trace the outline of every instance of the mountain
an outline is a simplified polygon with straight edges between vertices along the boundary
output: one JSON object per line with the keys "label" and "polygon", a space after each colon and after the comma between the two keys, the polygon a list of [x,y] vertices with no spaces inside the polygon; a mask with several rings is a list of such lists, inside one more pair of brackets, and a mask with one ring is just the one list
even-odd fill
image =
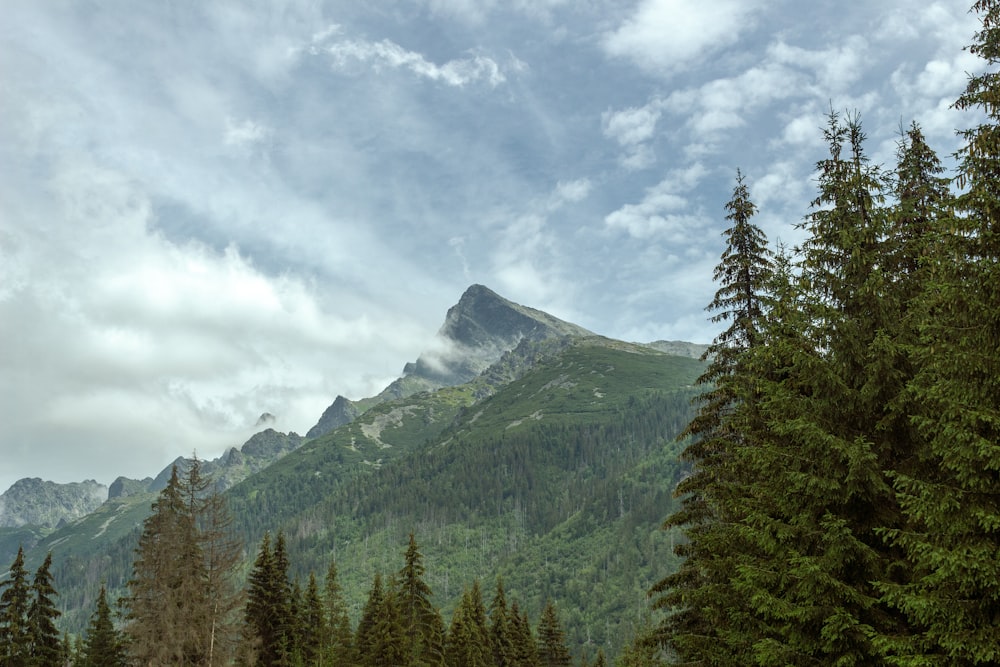
{"label": "mountain", "polygon": [[107,499],[108,487],[91,480],[77,483],[61,484],[36,478],[24,478],[16,482],[0,496],[0,527],[19,527],[27,525],[34,525],[46,528],[53,528],[62,523],[74,520],[92,512]]}
{"label": "mountain", "polygon": [[[547,597],[558,603],[573,646],[600,644],[611,654],[648,618],[645,590],[677,564],[671,547],[675,536],[658,528],[673,506],[672,490],[685,471],[674,439],[693,414],[694,382],[705,366],[691,354],[668,354],[648,346],[609,339],[505,299],[480,286],[472,286],[449,312],[432,349],[405,367],[405,374],[377,397],[338,406],[338,410],[358,409],[348,420],[315,438],[265,430],[206,466],[221,481],[249,562],[264,532],[285,531],[295,575],[322,574],[335,558],[355,622],[376,570],[388,575],[397,570],[408,532],[414,531],[422,547],[435,603],[448,615],[462,587],[478,578],[487,592],[497,574],[502,575],[510,595],[535,619]],[[74,632],[85,626],[102,580],[113,596],[123,594],[138,533],[160,481],[121,479],[112,485],[116,493],[98,510],[39,539],[28,555],[29,566],[52,550],[64,628]]]}
{"label": "mountain", "polygon": [[401,376],[375,397],[354,401],[339,395],[307,433],[308,438],[318,437],[352,421],[371,407],[390,400],[400,399],[418,392],[459,385],[470,381],[497,361],[506,352],[516,347],[521,340],[536,341],[563,337],[594,336],[592,332],[538,310],[509,301],[482,285],[474,284],[465,291],[456,305],[449,309],[429,352],[422,353],[416,361],[405,364]]}

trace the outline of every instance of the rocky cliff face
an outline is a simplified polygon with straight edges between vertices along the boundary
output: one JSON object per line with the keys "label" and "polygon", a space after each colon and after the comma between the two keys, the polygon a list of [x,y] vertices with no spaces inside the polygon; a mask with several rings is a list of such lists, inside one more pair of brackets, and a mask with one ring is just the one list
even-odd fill
{"label": "rocky cliff face", "polygon": [[317,424],[307,433],[307,437],[317,437],[351,421],[371,406],[424,391],[463,384],[472,380],[523,341],[538,341],[564,337],[593,336],[593,332],[554,317],[544,312],[509,301],[482,285],[472,285],[464,293],[456,305],[449,309],[430,351],[424,353],[415,361],[405,365],[402,376],[391,384],[377,396],[355,402],[339,396],[325,412]]}
{"label": "rocky cliff face", "polygon": [[48,529],[56,528],[60,523],[72,521],[92,512],[106,500],[109,488],[92,480],[65,484],[60,484],[35,478],[25,478],[19,480],[0,496],[0,527],[18,527],[28,525],[41,526]]}
{"label": "rocky cliff face", "polygon": [[[202,475],[211,478],[220,492],[233,486],[252,474],[261,470],[297,447],[304,441],[303,437],[293,432],[285,434],[268,428],[253,435],[240,449],[232,448],[216,459],[202,462]],[[175,461],[165,467],[147,487],[149,491],[158,492],[165,488],[175,465],[181,470],[186,469],[189,459],[179,456]]]}

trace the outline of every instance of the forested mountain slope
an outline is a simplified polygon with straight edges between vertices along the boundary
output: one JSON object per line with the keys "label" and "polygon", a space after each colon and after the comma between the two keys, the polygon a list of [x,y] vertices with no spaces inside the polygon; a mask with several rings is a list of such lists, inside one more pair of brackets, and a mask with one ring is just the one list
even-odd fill
{"label": "forested mountain slope", "polygon": [[[649,348],[593,336],[522,342],[472,382],[376,405],[355,420],[305,445],[226,492],[249,562],[264,532],[285,532],[294,572],[305,579],[310,571],[320,576],[334,558],[356,620],[375,572],[392,573],[410,532],[415,533],[426,556],[428,580],[447,615],[463,586],[479,578],[487,590],[501,574],[510,593],[534,618],[549,597],[559,606],[572,645],[603,645],[613,653],[645,617],[648,582],[673,563],[672,536],[658,528],[682,472],[673,438],[690,419],[694,381],[704,366],[699,360],[668,355]],[[84,545],[56,560],[55,570],[68,629],[80,629],[103,580],[113,592],[124,587],[136,538],[134,531],[99,552],[86,552]],[[106,512],[141,512],[127,498]],[[91,534],[113,516],[95,514]]]}

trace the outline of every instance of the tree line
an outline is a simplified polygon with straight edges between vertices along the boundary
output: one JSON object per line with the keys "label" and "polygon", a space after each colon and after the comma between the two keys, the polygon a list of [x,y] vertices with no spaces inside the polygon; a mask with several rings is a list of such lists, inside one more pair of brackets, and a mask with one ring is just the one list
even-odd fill
{"label": "tree line", "polygon": [[352,628],[335,561],[331,561],[322,586],[311,572],[305,586],[290,576],[290,562],[283,533],[264,535],[244,587],[237,587],[243,545],[231,538],[228,509],[195,458],[183,473],[175,465],[169,482],[152,506],[152,513],[144,522],[126,595],[115,612],[102,585],[87,631],[75,641],[57,631],[50,554],[29,583],[20,551],[0,594],[0,667],[119,667],[155,665],[270,667],[412,666],[469,667],[545,667],[578,664],[587,667],[607,664],[601,650],[589,661],[573,662],[554,603],[546,603],[535,628],[516,600],[508,605],[502,579],[498,577],[492,601],[487,609],[478,580],[465,588],[447,629],[440,611],[430,602],[433,594],[426,581],[423,557],[411,533],[402,568],[387,578],[377,572],[357,626]]}
{"label": "tree line", "polygon": [[[889,172],[869,162],[859,115],[830,113],[824,134],[830,154],[817,163],[818,193],[802,225],[807,237],[799,248],[772,250],[752,218],[757,212],[741,173],[727,207],[726,249],[714,274],[719,288],[708,309],[729,326],[711,345],[698,414],[683,434],[692,438],[684,453],[694,471],[678,488],[684,503],[665,523],[683,527],[689,540],[678,548],[684,564],[653,587],[654,603],[666,612],[663,620],[632,648],[645,664],[696,665],[1000,665],[1000,186],[1000,81],[995,71],[973,76],[954,107],[981,111],[986,121],[966,131],[955,178],[949,178],[915,122],[901,135],[895,168]],[[1000,58],[1000,1],[980,0],[973,5],[983,24],[969,50],[994,67]]]}

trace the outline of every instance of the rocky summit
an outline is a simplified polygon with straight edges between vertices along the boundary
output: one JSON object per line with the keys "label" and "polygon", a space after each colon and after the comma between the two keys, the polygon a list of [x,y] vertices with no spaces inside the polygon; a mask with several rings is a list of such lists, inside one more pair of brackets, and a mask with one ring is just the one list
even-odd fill
{"label": "rocky summit", "polygon": [[313,428],[308,431],[307,438],[318,437],[352,421],[372,406],[419,392],[460,385],[473,379],[524,340],[535,341],[565,337],[590,336],[595,334],[580,326],[561,320],[545,312],[518,304],[502,297],[483,285],[474,284],[465,291],[456,305],[450,308],[430,350],[420,355],[418,359],[405,365],[401,376],[377,396],[357,401],[338,396]]}
{"label": "rocky summit", "polygon": [[93,480],[63,484],[43,480],[39,478],[24,478],[16,482],[0,496],[0,527],[16,527],[31,525],[53,528],[62,523],[74,520],[92,512],[104,502],[108,495],[108,487]]}

